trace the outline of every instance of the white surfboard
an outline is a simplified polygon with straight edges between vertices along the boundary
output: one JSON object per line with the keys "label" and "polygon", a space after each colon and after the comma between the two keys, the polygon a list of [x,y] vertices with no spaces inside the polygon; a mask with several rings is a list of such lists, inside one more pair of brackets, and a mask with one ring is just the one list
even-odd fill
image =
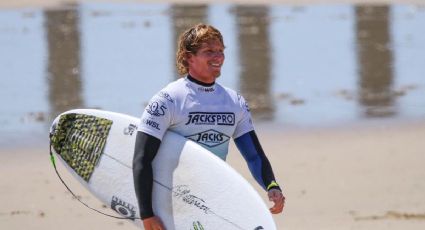
{"label": "white surfboard", "polygon": [[[160,149],[153,163],[154,176],[153,199],[154,212],[160,217],[168,230],[185,230],[194,229],[217,230],[236,229],[253,230],[264,229],[271,230],[276,229],[272,216],[261,198],[247,181],[226,163],[207,150],[195,143],[175,133],[167,132],[162,141]],[[137,219],[139,215],[139,210],[135,194],[132,171],[132,163],[136,132],[139,119],[128,115],[98,110],[80,109],[68,111],[58,116],[54,121],[51,128],[53,152],[59,155],[66,168],[90,191],[105,204],[143,229],[141,221]]]}

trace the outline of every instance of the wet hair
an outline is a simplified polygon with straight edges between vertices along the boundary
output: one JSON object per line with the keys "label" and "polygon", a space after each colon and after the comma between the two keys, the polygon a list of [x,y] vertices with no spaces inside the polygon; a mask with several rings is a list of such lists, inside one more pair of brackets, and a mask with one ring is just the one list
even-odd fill
{"label": "wet hair", "polygon": [[198,24],[183,32],[179,37],[178,46],[176,54],[176,63],[177,69],[179,74],[184,75],[188,73],[188,63],[186,59],[188,53],[196,54],[201,47],[203,43],[207,43],[211,41],[215,41],[217,40],[221,42],[224,46],[223,38],[219,30],[214,27],[210,25],[202,24]]}

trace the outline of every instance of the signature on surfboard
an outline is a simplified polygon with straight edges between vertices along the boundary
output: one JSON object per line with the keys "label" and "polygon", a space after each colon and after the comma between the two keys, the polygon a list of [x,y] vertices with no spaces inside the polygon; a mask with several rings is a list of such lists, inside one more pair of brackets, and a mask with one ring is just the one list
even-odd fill
{"label": "signature on surfboard", "polygon": [[188,204],[196,207],[203,211],[207,214],[210,212],[210,208],[206,205],[206,203],[203,199],[196,196],[190,193],[191,191],[188,185],[178,185],[173,187],[172,191],[174,196],[182,199],[182,201]]}

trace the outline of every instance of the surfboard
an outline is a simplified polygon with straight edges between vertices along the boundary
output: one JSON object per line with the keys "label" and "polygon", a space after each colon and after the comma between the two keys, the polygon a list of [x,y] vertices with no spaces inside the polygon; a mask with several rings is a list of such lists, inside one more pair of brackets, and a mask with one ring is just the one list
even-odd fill
{"label": "surfboard", "polygon": [[[255,230],[264,229],[271,230],[276,229],[272,216],[261,197],[247,181],[224,161],[199,145],[175,133],[169,131],[165,134],[158,153],[153,162],[154,185],[153,190],[153,207],[155,214],[159,216],[168,230],[234,229]],[[79,109],[67,111],[61,114],[54,120],[50,130],[51,134],[52,151],[68,171],[87,189],[97,198],[111,209],[143,229],[142,223],[139,218],[139,210],[134,188],[132,169],[132,164],[135,141],[139,119],[128,115],[106,111],[89,109]]]}

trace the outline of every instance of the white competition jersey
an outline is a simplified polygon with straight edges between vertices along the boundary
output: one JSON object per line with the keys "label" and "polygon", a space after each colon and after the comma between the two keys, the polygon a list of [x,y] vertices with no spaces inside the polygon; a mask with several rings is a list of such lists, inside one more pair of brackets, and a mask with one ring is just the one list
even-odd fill
{"label": "white competition jersey", "polygon": [[208,87],[200,85],[184,77],[169,84],[152,98],[142,115],[140,124],[138,130],[151,135],[161,140],[167,130],[173,131],[200,144],[224,160],[225,160],[228,152],[229,139],[238,137],[254,129],[252,123],[249,109],[243,97],[232,90],[224,87],[216,83]]}

